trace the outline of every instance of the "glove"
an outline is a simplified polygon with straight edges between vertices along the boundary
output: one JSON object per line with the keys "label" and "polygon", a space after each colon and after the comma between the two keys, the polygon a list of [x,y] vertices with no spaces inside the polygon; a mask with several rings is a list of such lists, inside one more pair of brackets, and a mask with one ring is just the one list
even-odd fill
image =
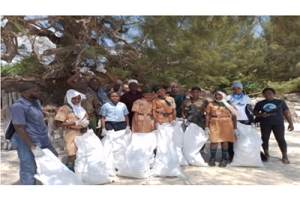
{"label": "glove", "polygon": [[81,120],[76,121],[75,125],[77,126],[81,126],[85,127],[89,125],[89,120],[85,119]]}
{"label": "glove", "polygon": [[82,69],[81,67],[79,71],[82,73],[85,73],[89,71],[91,69],[88,67],[82,67]]}
{"label": "glove", "polygon": [[126,126],[125,133],[130,133],[131,129],[130,131],[130,126]]}
{"label": "glove", "polygon": [[234,133],[237,138],[241,137],[240,136],[240,132],[236,129],[234,129]]}
{"label": "glove", "polygon": [[102,73],[106,73],[106,71],[103,67],[102,65],[101,65],[97,67],[96,70],[97,71]]}
{"label": "glove", "polygon": [[99,120],[96,128],[98,129],[101,128],[101,121]]}
{"label": "glove", "polygon": [[256,127],[254,123],[251,123],[251,128],[257,129],[256,128]]}
{"label": "glove", "polygon": [[44,153],[40,147],[36,146],[34,147],[36,148],[31,147],[31,150],[33,154],[36,158],[39,157],[43,156],[44,154]]}
{"label": "glove", "polygon": [[190,122],[186,119],[184,119],[184,122],[185,126],[189,126],[190,124]]}
{"label": "glove", "polygon": [[102,129],[101,136],[104,136],[102,137],[106,136],[107,130],[106,129]]}
{"label": "glove", "polygon": [[205,133],[207,136],[210,135],[210,129],[207,127],[205,127]]}
{"label": "glove", "polygon": [[171,123],[171,126],[176,126],[176,124],[177,124],[175,120],[174,119]]}

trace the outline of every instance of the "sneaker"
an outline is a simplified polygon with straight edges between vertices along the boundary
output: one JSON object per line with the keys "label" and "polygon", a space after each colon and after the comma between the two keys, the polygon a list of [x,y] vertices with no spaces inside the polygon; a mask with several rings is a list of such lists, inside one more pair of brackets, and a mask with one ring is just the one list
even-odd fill
{"label": "sneaker", "polygon": [[215,162],[215,158],[210,158],[209,162],[208,163],[209,166],[215,166],[216,165]]}
{"label": "sneaker", "polygon": [[219,167],[226,167],[228,162],[227,160],[221,160],[219,164]]}

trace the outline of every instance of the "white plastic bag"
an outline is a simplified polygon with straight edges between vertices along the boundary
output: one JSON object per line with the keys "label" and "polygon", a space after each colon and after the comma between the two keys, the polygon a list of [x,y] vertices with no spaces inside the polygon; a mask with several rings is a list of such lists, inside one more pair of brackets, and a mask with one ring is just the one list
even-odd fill
{"label": "white plastic bag", "polygon": [[183,130],[181,126],[183,122],[182,118],[177,118],[176,123],[176,125],[174,127],[173,137],[173,141],[175,146],[177,155],[179,160],[180,166],[187,166],[188,164],[188,163],[185,158],[183,154],[183,142],[184,134]]}
{"label": "white plastic bag", "polygon": [[104,156],[103,148],[102,144],[100,140],[94,133],[92,129],[89,129],[86,133],[81,136],[75,136],[75,143],[78,149],[76,156],[75,165],[74,167],[76,176],[80,178],[84,183],[89,184],[103,184],[112,182],[109,177],[106,167],[106,160]]}
{"label": "white plastic bag", "polygon": [[125,154],[125,159],[123,163],[118,169],[117,175],[130,177],[137,178],[149,178],[150,174],[150,160],[153,153],[153,151],[156,145],[156,135],[155,131],[150,133],[136,133],[132,134],[132,138],[131,143],[128,147]]}
{"label": "white plastic bag", "polygon": [[44,155],[35,159],[37,166],[37,172],[34,176],[37,180],[41,181],[43,185],[84,185],[84,183],[71,171],[48,149],[42,149],[44,153]]}
{"label": "white plastic bag", "polygon": [[208,139],[203,129],[194,123],[190,123],[190,124],[186,129],[185,133],[184,134],[184,138],[183,153],[187,162],[191,165],[196,166],[207,166],[200,152],[200,150],[207,141]]}
{"label": "white plastic bag", "polygon": [[234,155],[233,160],[231,163],[232,166],[239,166],[260,167],[264,167],[264,166],[261,160],[260,152],[262,141],[258,134],[256,130],[251,127],[250,125],[246,125],[242,124],[239,122],[237,122],[237,128],[239,132],[239,136],[234,144]]}
{"label": "white plastic bag", "polygon": [[180,167],[180,165],[174,144],[173,142],[172,135],[174,131],[174,127],[169,123],[165,123],[161,125],[158,125],[157,130],[157,151],[154,163],[150,173],[151,173],[151,176],[161,176],[159,177],[175,176],[181,178],[186,178],[186,177],[183,173]]}

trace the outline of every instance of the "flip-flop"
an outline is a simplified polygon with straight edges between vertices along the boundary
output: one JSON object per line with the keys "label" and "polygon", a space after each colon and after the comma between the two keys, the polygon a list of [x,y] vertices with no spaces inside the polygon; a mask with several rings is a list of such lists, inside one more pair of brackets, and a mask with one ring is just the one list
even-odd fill
{"label": "flip-flop", "polygon": [[290,164],[290,161],[287,159],[282,159],[282,163],[285,164]]}

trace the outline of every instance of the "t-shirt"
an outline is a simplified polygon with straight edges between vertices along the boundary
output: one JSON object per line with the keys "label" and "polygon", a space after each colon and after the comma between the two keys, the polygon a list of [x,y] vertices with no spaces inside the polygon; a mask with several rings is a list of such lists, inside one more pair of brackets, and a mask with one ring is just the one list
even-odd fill
{"label": "t-shirt", "polygon": [[277,108],[277,106],[281,106],[273,113],[275,114],[270,116],[263,118],[265,117],[260,117],[260,123],[263,124],[276,125],[280,125],[284,124],[284,111],[289,109],[285,102],[281,100],[277,99],[270,100],[272,101],[263,100],[257,103],[254,108],[254,111],[262,112],[266,112],[268,113]]}
{"label": "t-shirt", "polygon": [[125,115],[128,115],[129,113],[127,108],[125,104],[121,102],[118,102],[116,105],[111,102],[107,102],[109,103],[105,103],[101,108],[99,115],[105,117],[105,121],[107,121],[120,122],[125,121]]}
{"label": "t-shirt", "polygon": [[249,120],[245,110],[245,108],[247,104],[252,105],[252,102],[249,96],[243,94],[239,95],[230,94],[232,95],[228,95],[227,98],[231,103],[235,105],[240,115],[238,117],[237,115],[237,120],[240,121],[245,121]]}

